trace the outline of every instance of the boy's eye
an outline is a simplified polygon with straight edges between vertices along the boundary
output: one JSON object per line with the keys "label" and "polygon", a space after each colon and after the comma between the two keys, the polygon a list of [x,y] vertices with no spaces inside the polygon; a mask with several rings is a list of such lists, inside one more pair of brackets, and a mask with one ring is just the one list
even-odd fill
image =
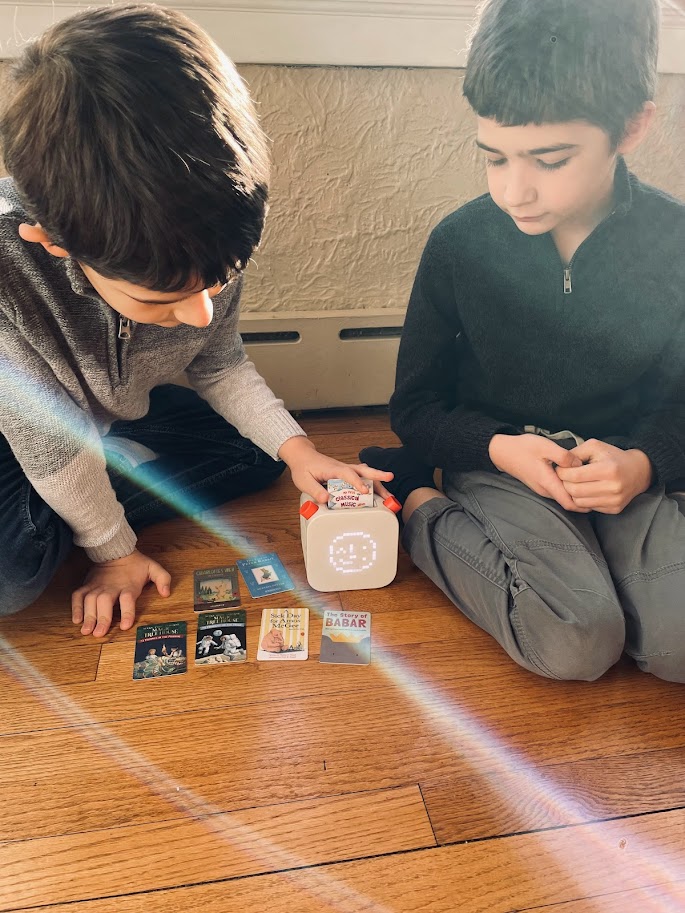
{"label": "boy's eye", "polygon": [[551,163],[547,163],[540,160],[537,160],[539,166],[544,170],[552,171],[557,170],[563,167],[570,161],[570,157],[567,158],[558,162]]}
{"label": "boy's eye", "polygon": [[486,158],[486,163],[487,167],[498,167],[503,165],[507,162],[505,158],[495,159]]}

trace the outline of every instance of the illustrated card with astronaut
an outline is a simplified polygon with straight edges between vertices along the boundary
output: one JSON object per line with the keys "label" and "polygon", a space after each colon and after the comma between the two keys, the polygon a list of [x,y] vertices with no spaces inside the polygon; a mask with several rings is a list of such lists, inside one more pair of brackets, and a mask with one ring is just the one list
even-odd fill
{"label": "illustrated card with astronaut", "polygon": [[289,575],[276,553],[268,553],[252,558],[238,560],[237,564],[252,596],[256,598],[291,590],[295,588]]}
{"label": "illustrated card with astronaut", "polygon": [[215,610],[237,606],[241,604],[238,572],[236,565],[194,570],[194,607],[196,612],[201,612],[211,608]]}
{"label": "illustrated card with astronaut", "polygon": [[171,675],[185,673],[187,669],[187,626],[185,621],[178,621],[137,627],[133,674],[133,680],[163,678]]}
{"label": "illustrated card with astronaut", "polygon": [[371,613],[334,610],[325,610],[324,614],[319,661],[323,663],[368,665],[371,659]]}
{"label": "illustrated card with astronaut", "polygon": [[263,609],[259,637],[257,659],[269,661],[278,660],[306,660],[308,656],[308,642],[309,612],[308,608],[296,607],[292,608]]}
{"label": "illustrated card with astronaut", "polygon": [[195,665],[212,665],[245,662],[247,657],[246,628],[246,613],[243,609],[231,612],[204,612],[199,614],[195,650]]}

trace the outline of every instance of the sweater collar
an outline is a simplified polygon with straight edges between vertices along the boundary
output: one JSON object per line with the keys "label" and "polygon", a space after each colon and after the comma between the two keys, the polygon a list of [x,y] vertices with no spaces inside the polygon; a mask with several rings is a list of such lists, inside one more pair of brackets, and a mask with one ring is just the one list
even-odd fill
{"label": "sweater collar", "polygon": [[634,189],[633,185],[637,183],[637,179],[629,172],[627,165],[623,156],[619,156],[617,163],[614,186],[615,200],[615,205],[613,210],[613,214],[620,215],[626,215],[632,207],[634,196]]}
{"label": "sweater collar", "polygon": [[66,275],[73,291],[79,296],[86,297],[101,301],[101,297],[89,281],[77,261],[71,257],[68,257],[63,260]]}

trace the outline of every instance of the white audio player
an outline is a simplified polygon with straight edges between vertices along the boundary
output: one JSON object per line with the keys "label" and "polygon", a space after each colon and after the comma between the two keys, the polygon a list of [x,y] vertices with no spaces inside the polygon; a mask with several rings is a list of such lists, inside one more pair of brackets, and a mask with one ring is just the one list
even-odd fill
{"label": "white audio player", "polygon": [[397,569],[399,524],[395,513],[402,508],[394,498],[383,500],[376,494],[373,507],[349,509],[329,509],[327,505],[317,504],[304,493],[301,497],[300,515],[302,546],[308,582],[313,589],[324,592],[340,590],[371,589],[387,586],[394,579]]}

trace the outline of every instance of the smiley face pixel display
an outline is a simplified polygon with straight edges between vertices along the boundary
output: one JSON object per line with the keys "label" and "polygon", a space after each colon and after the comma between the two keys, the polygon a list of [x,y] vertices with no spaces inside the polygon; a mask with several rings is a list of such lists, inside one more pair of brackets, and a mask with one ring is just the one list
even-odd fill
{"label": "smiley face pixel display", "polygon": [[336,536],[331,542],[329,548],[329,554],[330,562],[335,571],[344,574],[357,573],[370,569],[376,563],[377,555],[377,543],[368,532],[356,531],[358,532],[346,532]]}
{"label": "smiley face pixel display", "polygon": [[302,546],[308,584],[314,589],[323,592],[376,588],[387,586],[395,577],[397,566],[399,524],[395,513],[386,507],[379,497],[374,497],[374,506],[354,509],[331,509],[326,505],[317,504],[303,494],[300,503],[300,518]]}

